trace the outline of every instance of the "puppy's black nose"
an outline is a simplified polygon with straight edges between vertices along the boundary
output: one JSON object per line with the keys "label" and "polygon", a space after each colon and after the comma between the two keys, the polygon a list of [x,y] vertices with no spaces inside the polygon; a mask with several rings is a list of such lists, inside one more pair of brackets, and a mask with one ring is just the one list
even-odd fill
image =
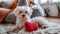
{"label": "puppy's black nose", "polygon": [[25,15],[21,15],[24,17],[25,17]]}

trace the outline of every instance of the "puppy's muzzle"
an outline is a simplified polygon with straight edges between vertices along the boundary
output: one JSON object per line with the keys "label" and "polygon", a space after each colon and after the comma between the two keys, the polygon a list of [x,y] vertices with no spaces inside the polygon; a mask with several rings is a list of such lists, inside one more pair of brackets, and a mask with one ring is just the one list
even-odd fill
{"label": "puppy's muzzle", "polygon": [[24,19],[25,16],[26,15],[22,15]]}

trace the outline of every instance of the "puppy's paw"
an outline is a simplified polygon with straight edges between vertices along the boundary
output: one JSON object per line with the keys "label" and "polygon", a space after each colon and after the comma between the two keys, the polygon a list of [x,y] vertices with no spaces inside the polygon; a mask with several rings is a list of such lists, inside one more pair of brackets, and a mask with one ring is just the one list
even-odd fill
{"label": "puppy's paw", "polygon": [[48,28],[48,25],[44,25],[43,27],[42,25],[42,29]]}
{"label": "puppy's paw", "polygon": [[19,28],[17,27],[15,28],[14,28],[10,30],[7,31],[7,33],[14,32],[18,32],[19,30]]}
{"label": "puppy's paw", "polygon": [[10,34],[9,33],[14,31],[10,30],[6,32],[8,33],[6,34]]}
{"label": "puppy's paw", "polygon": [[14,33],[18,33],[19,30],[11,30],[6,32],[8,33],[6,34]]}

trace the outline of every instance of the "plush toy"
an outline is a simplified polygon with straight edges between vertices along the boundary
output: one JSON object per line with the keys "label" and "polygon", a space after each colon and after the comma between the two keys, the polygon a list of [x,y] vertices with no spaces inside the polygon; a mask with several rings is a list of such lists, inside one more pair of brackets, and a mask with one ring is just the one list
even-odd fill
{"label": "plush toy", "polygon": [[26,22],[25,25],[27,31],[31,32],[37,30],[39,28],[38,23],[34,22]]}

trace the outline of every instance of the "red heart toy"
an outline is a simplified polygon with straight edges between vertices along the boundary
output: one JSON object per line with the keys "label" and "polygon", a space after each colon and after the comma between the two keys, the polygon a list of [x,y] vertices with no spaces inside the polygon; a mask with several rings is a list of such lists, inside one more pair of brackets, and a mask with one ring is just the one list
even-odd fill
{"label": "red heart toy", "polygon": [[27,31],[31,32],[38,29],[39,27],[38,28],[38,23],[34,22],[33,23],[31,22],[26,22],[25,25]]}

